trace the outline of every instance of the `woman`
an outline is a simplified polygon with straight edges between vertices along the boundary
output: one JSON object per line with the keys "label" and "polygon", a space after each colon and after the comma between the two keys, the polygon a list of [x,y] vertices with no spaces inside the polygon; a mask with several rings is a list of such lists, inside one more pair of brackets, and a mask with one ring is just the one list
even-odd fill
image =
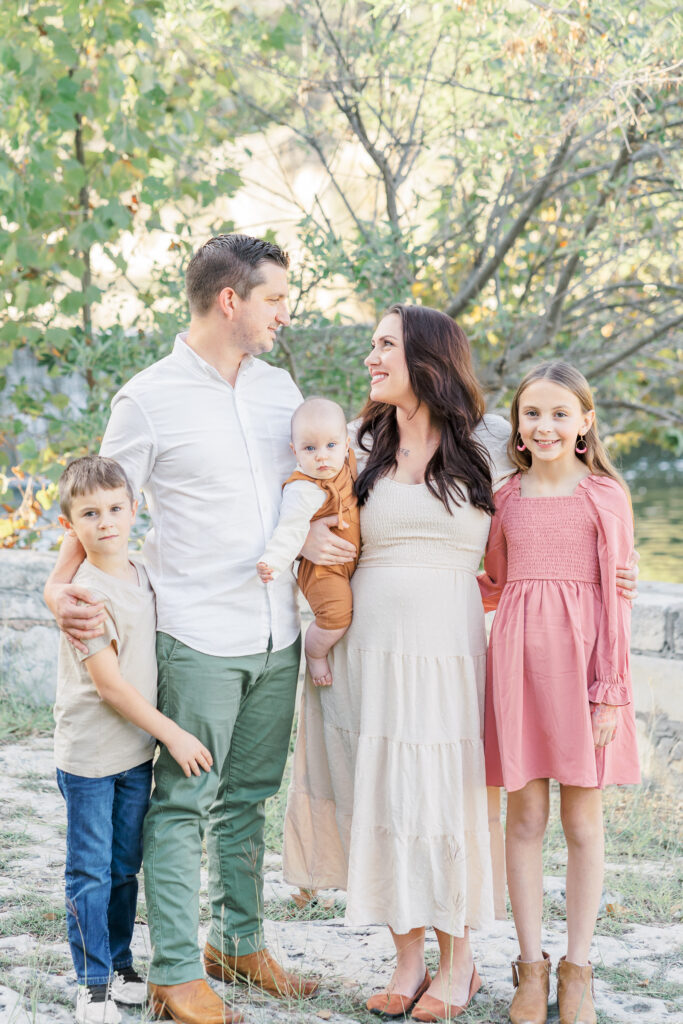
{"label": "woman", "polygon": [[[365,461],[357,483],[363,542],[361,558],[353,579],[354,617],[348,634],[331,652],[332,687],[316,691],[308,682],[302,710],[285,827],[284,874],[288,882],[305,887],[347,888],[347,922],[353,926],[387,923],[397,949],[397,966],[387,990],[369,999],[368,1008],[378,1013],[430,1021],[460,1014],[481,984],[472,960],[468,928],[488,925],[494,913],[482,732],[486,647],[483,610],[475,575],[487,540],[493,504],[492,486],[512,470],[504,452],[510,429],[502,418],[484,415],[484,401],[472,369],[469,345],[463,331],[448,317],[430,308],[396,305],[378,324],[366,362],[371,376],[370,396],[357,431],[357,454]],[[430,979],[424,964],[425,926],[435,927],[441,956],[438,972]]]}

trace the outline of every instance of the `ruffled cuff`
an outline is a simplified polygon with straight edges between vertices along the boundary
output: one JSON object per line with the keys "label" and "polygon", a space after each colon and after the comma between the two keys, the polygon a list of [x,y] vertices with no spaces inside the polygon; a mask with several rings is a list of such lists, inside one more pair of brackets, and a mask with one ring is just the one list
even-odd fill
{"label": "ruffled cuff", "polygon": [[588,690],[589,702],[597,704],[607,704],[617,706],[624,706],[631,703],[631,689],[627,680],[622,676],[611,676],[604,679],[596,679]]}

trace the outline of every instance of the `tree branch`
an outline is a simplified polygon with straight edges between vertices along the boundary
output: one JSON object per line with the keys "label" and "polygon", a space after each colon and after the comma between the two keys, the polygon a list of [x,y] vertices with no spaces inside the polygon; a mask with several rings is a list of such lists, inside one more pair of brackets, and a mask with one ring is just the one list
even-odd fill
{"label": "tree branch", "polygon": [[683,323],[683,313],[660,325],[648,335],[625,347],[607,359],[591,368],[587,374],[591,380],[602,375],[628,357],[656,340],[668,332]]}
{"label": "tree branch", "polygon": [[[516,361],[523,359],[542,348],[557,331],[562,309],[569,292],[570,284],[582,255],[578,247],[567,260],[561,272],[548,310],[541,323],[530,339],[503,355],[501,362],[506,362],[510,357]],[[632,134],[623,141],[618,155],[609,174],[605,187],[601,189],[597,201],[583,223],[580,233],[583,241],[590,235],[598,223],[601,211],[612,193],[611,187],[623,169],[629,162],[632,152],[633,139]]]}
{"label": "tree branch", "polygon": [[662,407],[655,407],[639,402],[623,400],[600,400],[596,403],[601,409],[606,408],[622,408],[634,411],[646,413],[647,415],[673,423],[678,424],[683,424],[683,414],[679,414],[674,410],[668,410]]}
{"label": "tree branch", "polygon": [[448,315],[454,318],[458,316],[473,296],[477,294],[502,262],[505,256],[523,231],[533,211],[542,203],[550,185],[563,165],[574,134],[573,127],[565,137],[546,172],[536,183],[518,216],[506,234],[496,246],[492,256],[471,274],[468,280],[445,310]]}
{"label": "tree branch", "polygon": [[[86,168],[85,149],[82,128],[82,118],[80,113],[76,113],[75,117],[77,126],[75,133],[74,144],[76,160],[81,164],[85,174]],[[85,293],[92,282],[92,277],[90,247],[86,246],[81,255],[83,266],[81,278],[81,291]],[[87,179],[79,191],[79,211],[81,218],[86,223],[90,218],[89,191]],[[92,317],[90,303],[85,302],[82,307],[82,316],[85,344],[92,345]],[[93,391],[95,383],[92,368],[88,367],[84,373],[89,390]]]}

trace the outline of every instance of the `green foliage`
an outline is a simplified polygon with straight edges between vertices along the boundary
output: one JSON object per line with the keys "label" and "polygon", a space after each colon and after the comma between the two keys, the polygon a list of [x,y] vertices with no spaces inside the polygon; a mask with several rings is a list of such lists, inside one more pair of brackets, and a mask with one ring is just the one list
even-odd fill
{"label": "green foliage", "polygon": [[[0,45],[0,104],[3,110],[0,153],[0,282],[7,304],[0,325],[3,365],[8,365],[17,349],[26,346],[50,378],[81,379],[71,399],[59,385],[29,393],[25,386],[17,387],[12,398],[21,418],[1,424],[10,439],[27,419],[43,416],[51,443],[49,452],[16,451],[26,471],[51,476],[56,455],[95,448],[107,417],[108,399],[124,380],[166,351],[178,321],[185,318],[180,265],[189,247],[190,222],[218,193],[231,194],[240,180],[219,152],[209,162],[206,151],[230,135],[223,93],[174,46],[174,12],[158,0],[67,0],[59,4],[37,2],[8,5]],[[150,253],[143,281],[134,283],[131,271],[138,245]],[[162,232],[170,204],[173,208],[170,244],[174,259],[169,261]],[[160,240],[164,261],[158,264]]]}
{"label": "green foliage", "polygon": [[[237,195],[238,228],[271,235],[296,234],[292,280],[292,323],[272,357],[290,370],[304,391],[329,393],[355,415],[367,394],[363,359],[378,314],[397,299],[430,303],[456,317],[470,336],[492,405],[504,403],[526,368],[543,358],[562,357],[578,365],[595,385],[601,416],[624,449],[643,439],[681,449],[683,418],[677,410],[683,357],[683,289],[677,226],[683,221],[681,11],[664,0],[578,0],[560,10],[546,4],[377,0],[267,0],[221,6],[207,0],[75,0],[23,0],[6,14],[0,46],[0,280],[7,305],[0,317],[0,379],[20,348],[27,348],[48,376],[45,387],[19,384],[0,428],[9,465],[51,481],[64,454],[96,448],[107,418],[108,400],[123,381],[164,353],[186,315],[181,268],[196,240],[232,226],[223,198]],[[34,530],[43,507],[30,480],[20,498],[24,513],[3,528],[8,545]],[[32,418],[51,443],[19,448],[16,441]]]}

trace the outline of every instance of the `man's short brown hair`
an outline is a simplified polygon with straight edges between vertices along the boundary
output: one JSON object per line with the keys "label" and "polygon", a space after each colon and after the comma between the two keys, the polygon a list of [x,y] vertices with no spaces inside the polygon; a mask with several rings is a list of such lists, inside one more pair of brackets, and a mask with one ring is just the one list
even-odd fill
{"label": "man's short brown hair", "polygon": [[223,234],[211,238],[195,252],[186,270],[186,290],[191,314],[206,315],[211,309],[218,294],[226,287],[232,288],[239,297],[246,300],[254,287],[264,281],[259,269],[264,262],[271,262],[287,270],[289,266],[289,256],[277,244],[242,234]]}
{"label": "man's short brown hair", "polygon": [[59,493],[61,512],[70,522],[72,502],[75,497],[87,495],[97,489],[112,490],[125,486],[132,505],[134,501],[133,489],[123,469],[115,460],[97,455],[89,455],[74,460],[67,466],[59,480]]}

